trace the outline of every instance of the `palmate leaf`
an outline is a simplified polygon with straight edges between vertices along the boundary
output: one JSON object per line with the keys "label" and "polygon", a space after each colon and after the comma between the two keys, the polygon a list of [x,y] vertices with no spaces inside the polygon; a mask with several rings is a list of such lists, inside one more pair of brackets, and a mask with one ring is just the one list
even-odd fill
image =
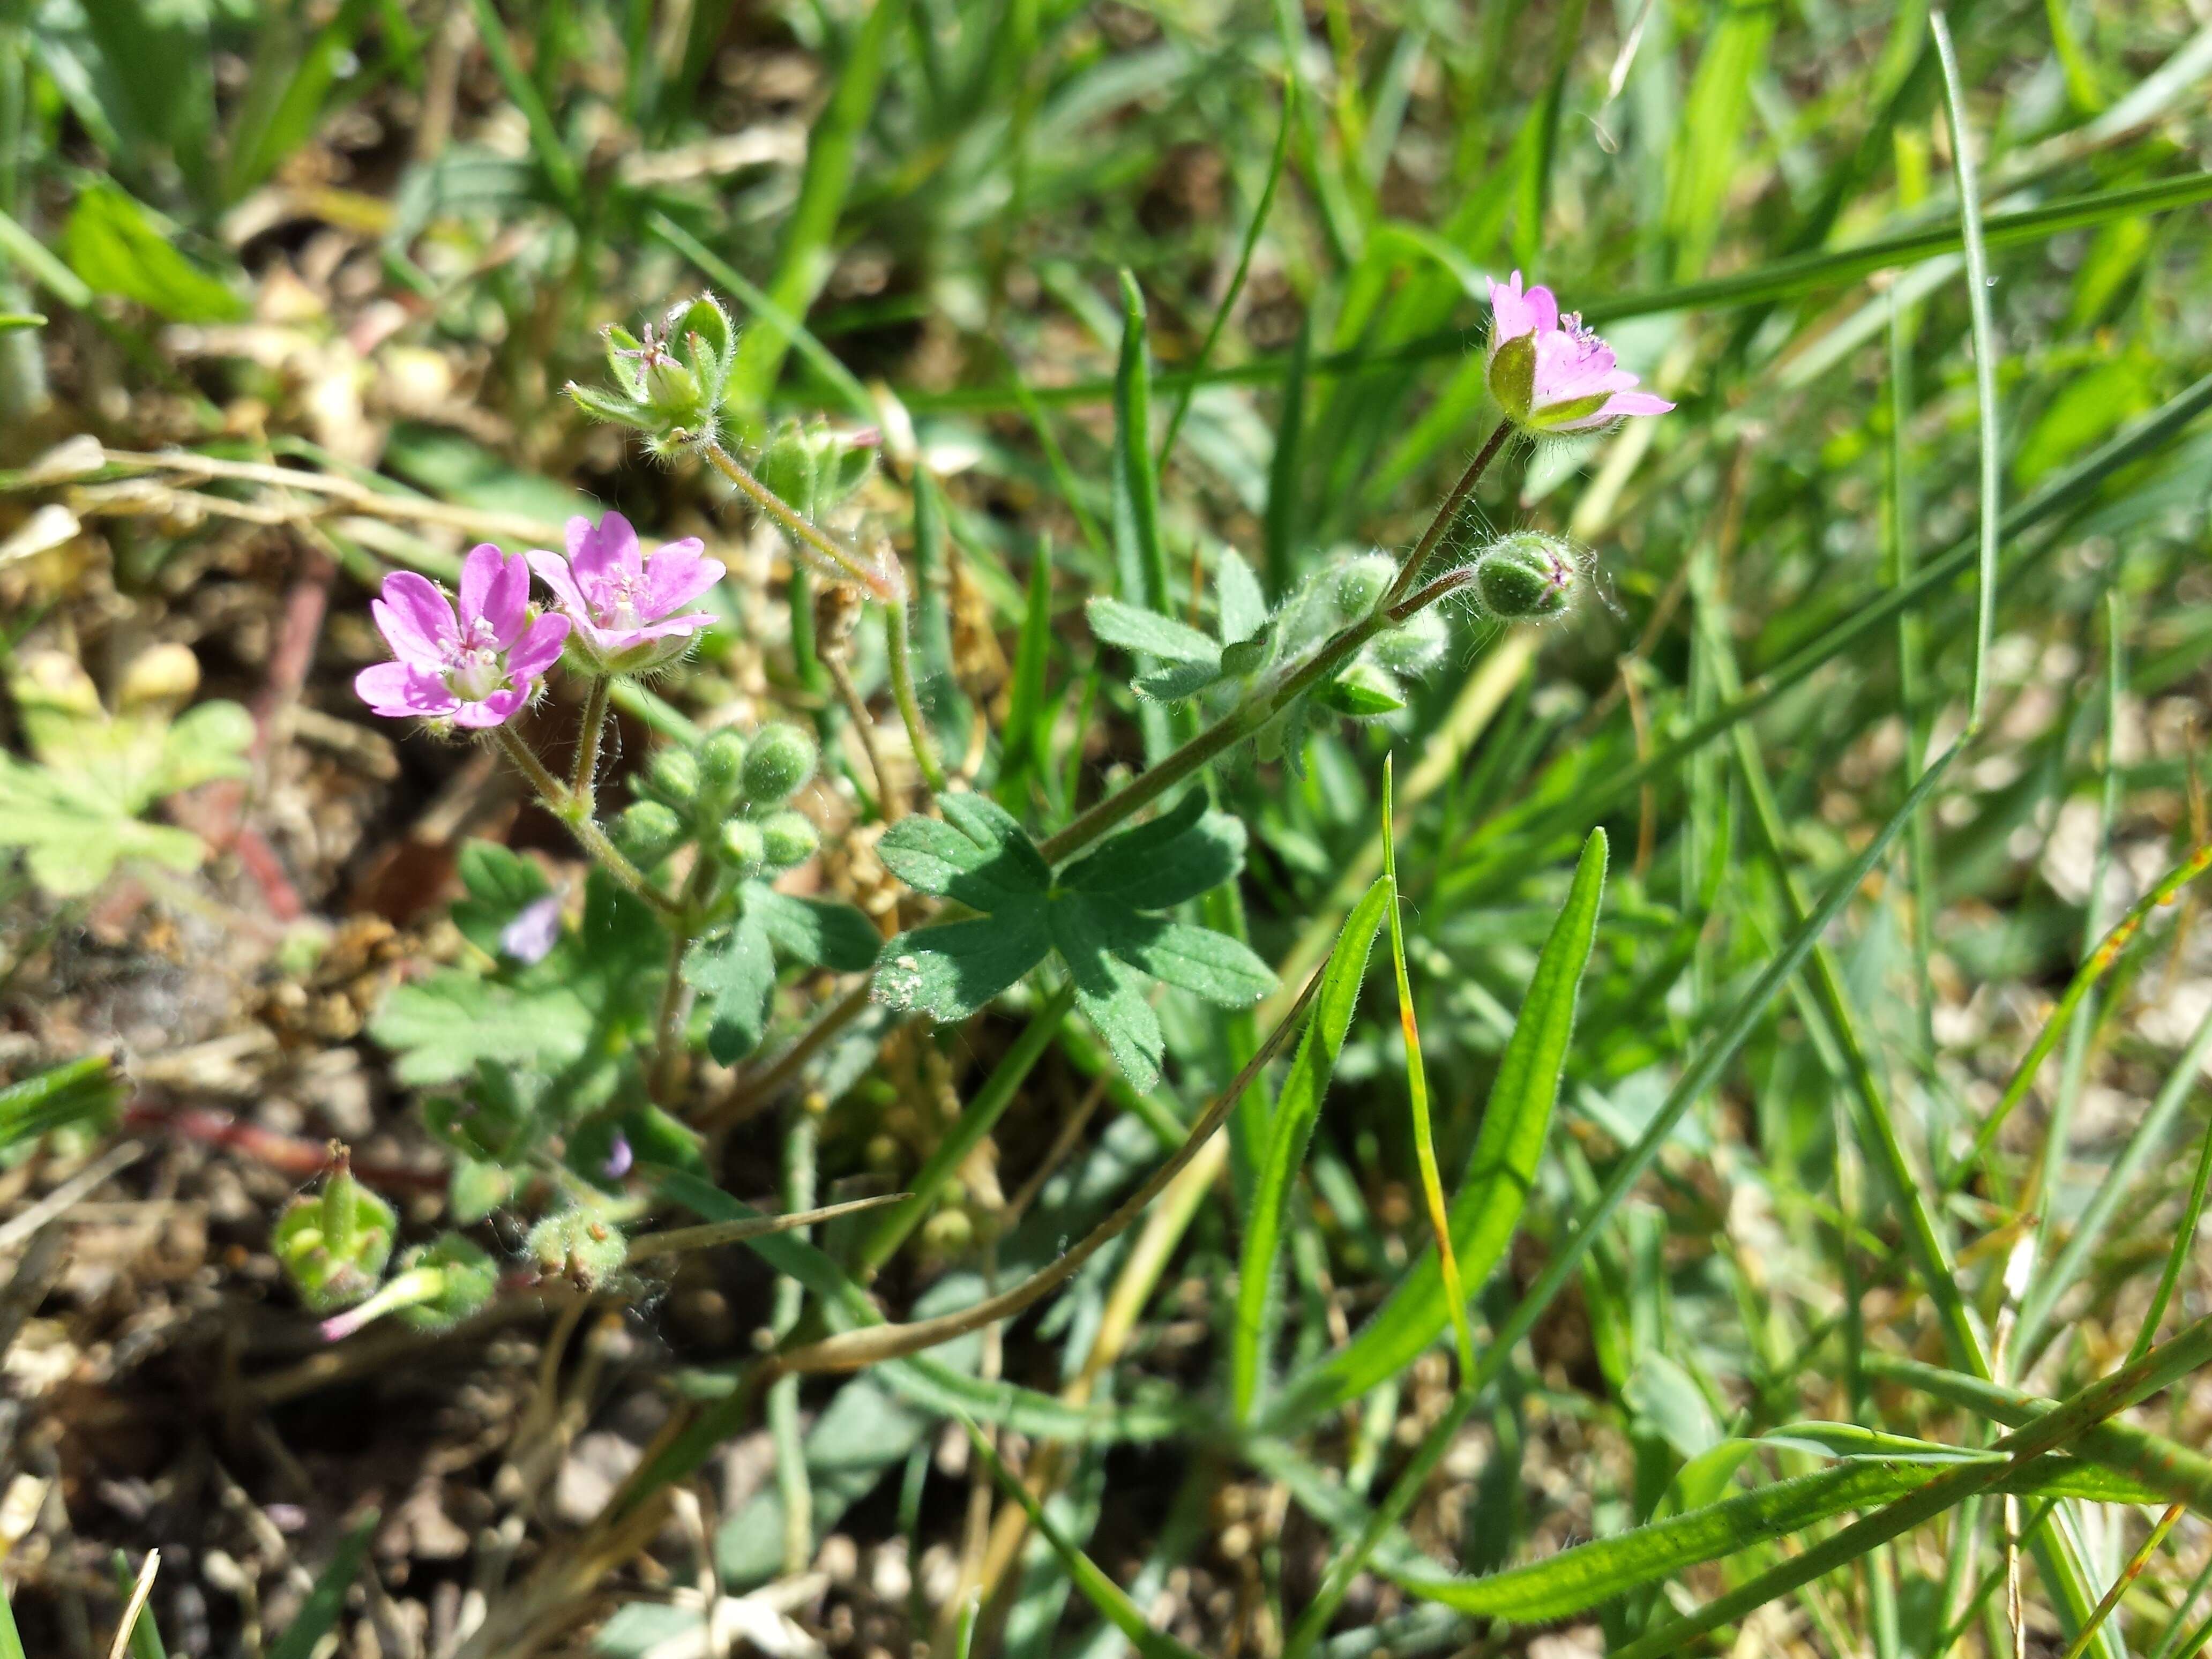
{"label": "palmate leaf", "polygon": [[1053,878],[1041,854],[1011,815],[987,797],[954,793],[943,798],[944,821],[910,817],[890,827],[878,845],[884,864],[910,884],[988,914],[908,931],[882,947],[872,993],[883,1005],[947,1022],[969,1017],[1056,950],[1067,967],[1079,1009],[1104,1038],[1120,1069],[1140,1090],[1155,1085],[1164,1041],[1142,981],[1148,976],[1225,1006],[1248,1006],[1274,988],[1275,975],[1247,946],[1226,935],[1146,913],[1185,902],[1233,878],[1242,866],[1245,833],[1237,821],[1209,811],[1203,793],[1194,792],[1160,818],[1116,836]]}
{"label": "palmate leaf", "polygon": [[719,1063],[728,1064],[754,1050],[765,1031],[769,1002],[776,980],[779,959],[848,972],[864,970],[875,961],[881,938],[865,915],[851,905],[783,894],[755,881],[739,888],[739,913],[728,927],[700,940],[686,953],[681,969],[684,979],[704,996],[711,1011],[707,1050]]}
{"label": "palmate leaf", "polygon": [[[666,939],[652,912],[599,872],[586,880],[583,918],[539,962],[482,974],[467,968],[448,968],[392,991],[371,1023],[371,1035],[398,1054],[395,1073],[402,1082],[420,1085],[448,1083],[476,1074],[480,1062],[514,1066],[562,1083],[546,1093],[568,1114],[582,1114],[608,1101],[651,1030]],[[511,877],[496,859],[480,856],[473,863],[480,878],[496,867]]]}

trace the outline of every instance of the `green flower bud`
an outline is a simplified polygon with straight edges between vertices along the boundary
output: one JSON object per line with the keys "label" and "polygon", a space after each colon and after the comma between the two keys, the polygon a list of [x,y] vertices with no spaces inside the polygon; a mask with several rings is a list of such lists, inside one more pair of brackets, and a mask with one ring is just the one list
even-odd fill
{"label": "green flower bud", "polygon": [[485,1250],[461,1235],[451,1232],[404,1254],[392,1284],[397,1286],[405,1278],[419,1275],[424,1295],[399,1313],[404,1322],[419,1330],[434,1332],[447,1329],[480,1311],[491,1299],[497,1289],[497,1263]]}
{"label": "green flower bud", "polygon": [[1395,674],[1419,676],[1435,665],[1449,646],[1449,628],[1442,612],[1433,608],[1417,612],[1400,626],[1375,637],[1364,653],[1382,668]]}
{"label": "green flower bud", "polygon": [[566,1276],[586,1291],[597,1290],[621,1270],[627,1261],[628,1243],[618,1227],[587,1208],[575,1207],[546,1216],[532,1228],[526,1247],[542,1274]]}
{"label": "green flower bud", "polygon": [[663,801],[679,811],[688,810],[697,798],[701,787],[702,769],[699,757],[688,749],[669,748],[656,754],[647,773],[646,787]]}
{"label": "green flower bud", "polygon": [[768,862],[766,838],[761,825],[744,819],[732,819],[723,826],[720,841],[722,852],[726,859],[741,869],[756,868]]}
{"label": "green flower bud", "polygon": [[1471,564],[1473,590],[1481,608],[1489,616],[1508,622],[1548,620],[1564,614],[1573,605],[1581,580],[1580,567],[1569,544],[1544,532],[1523,530],[1499,538],[1480,551]]}
{"label": "green flower bud", "polygon": [[819,757],[813,740],[795,726],[779,723],[763,728],[756,736],[743,767],[743,789],[745,799],[757,806],[775,805],[790,798],[813,774]]}
{"label": "green flower bud", "polygon": [[643,800],[631,804],[614,820],[611,835],[619,850],[638,865],[650,866],[666,856],[684,838],[686,826],[674,810],[657,800]]}
{"label": "green flower bud", "polygon": [[758,457],[758,476],[767,487],[810,520],[833,510],[857,491],[872,471],[879,434],[872,428],[855,433],[837,432],[818,418],[806,422],[793,416],[780,422]]}
{"label": "green flower bud", "polygon": [[325,1314],[356,1304],[374,1291],[393,1249],[396,1214],[390,1205],[353,1177],[343,1147],[336,1147],[336,1164],[319,1194],[295,1196],[280,1213],[272,1231],[270,1249],[304,1303],[311,1310]]}
{"label": "green flower bud", "polygon": [[700,745],[697,752],[702,784],[702,803],[716,816],[726,812],[738,798],[748,747],[741,734],[732,729],[724,728],[711,733]]}
{"label": "green flower bud", "polygon": [[805,861],[818,849],[820,837],[814,823],[799,811],[787,810],[774,813],[761,821],[759,828],[763,844],[763,862],[775,868],[787,868]]}
{"label": "green flower bud", "polygon": [[1397,683],[1388,672],[1364,660],[1356,660],[1333,679],[1317,690],[1316,696],[1324,706],[1354,718],[1369,718],[1396,711],[1405,706],[1403,695]]}
{"label": "green flower bud", "polygon": [[1336,571],[1333,599],[1335,609],[1341,622],[1349,622],[1365,617],[1387,592],[1397,573],[1396,562],[1388,556],[1378,552],[1358,556],[1347,562]]}

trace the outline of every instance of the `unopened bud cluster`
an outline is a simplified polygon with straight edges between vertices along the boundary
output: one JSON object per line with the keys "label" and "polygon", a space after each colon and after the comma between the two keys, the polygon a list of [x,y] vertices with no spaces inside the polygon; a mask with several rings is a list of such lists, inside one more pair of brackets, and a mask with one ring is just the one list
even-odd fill
{"label": "unopened bud cluster", "polygon": [[684,844],[693,843],[725,873],[743,879],[778,873],[814,855],[819,835],[811,821],[787,803],[813,775],[819,757],[814,741],[796,726],[778,723],[763,727],[749,740],[731,729],[714,732],[692,748],[669,748],[657,755],[641,783],[643,797],[624,810],[612,827],[617,845],[643,868],[655,866]]}

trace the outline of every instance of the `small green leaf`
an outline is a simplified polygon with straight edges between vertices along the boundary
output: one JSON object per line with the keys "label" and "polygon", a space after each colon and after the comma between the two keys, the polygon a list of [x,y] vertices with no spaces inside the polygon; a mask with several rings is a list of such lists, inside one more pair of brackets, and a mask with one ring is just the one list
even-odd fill
{"label": "small green leaf", "polygon": [[80,896],[96,889],[121,862],[137,858],[182,873],[197,869],[206,854],[200,837],[173,826],[149,824],[133,817],[112,794],[99,789],[95,780],[64,775],[0,753],[0,846],[22,848],[33,881],[59,898]]}
{"label": "small green leaf", "polygon": [[1221,663],[1218,661],[1179,663],[1155,672],[1139,674],[1131,682],[1133,688],[1141,696],[1157,702],[1171,702],[1194,696],[1218,683],[1224,677]]}
{"label": "small green leaf", "polygon": [[1224,647],[1249,641],[1259,635],[1266,624],[1269,615],[1266,599],[1249,565],[1236,550],[1224,547],[1219,554],[1217,572],[1218,635]]}
{"label": "small green leaf", "polygon": [[888,869],[916,890],[955,900],[986,912],[1044,890],[1051,874],[1018,823],[994,802],[974,793],[954,792],[941,797],[942,821],[915,814],[891,826],[878,842],[878,854]]}
{"label": "small green leaf", "polygon": [[1277,988],[1277,976],[1250,948],[1239,940],[1211,929],[1147,915],[1134,915],[1098,906],[1087,900],[1072,897],[1055,902],[1054,909],[1082,903],[1090,909],[1091,924],[1116,955],[1157,980],[1224,1007],[1246,1007],[1256,1002]]}
{"label": "small green leaf", "polygon": [[498,957],[501,951],[501,934],[520,910],[551,890],[538,866],[503,846],[477,837],[465,842],[457,857],[457,872],[468,896],[453,904],[451,917],[463,936],[489,957]]}
{"label": "small green leaf", "polygon": [[708,1052],[719,1063],[730,1064],[753,1050],[765,1030],[769,1004],[775,982],[776,972],[769,931],[750,906],[727,931],[695,944],[683,958],[684,979],[708,1000],[712,1018],[707,1042]]}
{"label": "small green leaf", "polygon": [[1103,643],[1173,663],[1218,664],[1221,646],[1208,635],[1173,619],[1109,597],[1097,597],[1089,601],[1085,611],[1093,635]]}
{"label": "small green leaf", "polygon": [[1048,954],[1054,942],[1045,926],[1046,907],[1033,896],[1027,903],[1005,905],[988,917],[911,930],[885,943],[878,959],[873,989],[874,999],[894,1009],[919,1012],[941,1023],[964,1019],[1008,988]]}
{"label": "small green leaf", "polygon": [[761,884],[750,884],[743,899],[747,912],[757,916],[771,943],[782,956],[810,965],[826,967],[840,972],[862,972],[874,964],[883,946],[882,936],[863,912],[846,902],[785,895]]}
{"label": "small green leaf", "polygon": [[1158,1085],[1164,1037],[1136,975],[1111,955],[1112,945],[1093,905],[1062,902],[1050,905],[1048,914],[1051,941],[1066,963],[1076,987],[1079,1008],[1105,1040],[1119,1069],[1136,1090],[1146,1093]]}
{"label": "small green leaf", "polygon": [[247,313],[246,303],[222,281],[196,266],[175,246],[175,230],[117,186],[100,180],[88,185],[81,193],[61,235],[61,251],[72,269],[96,292],[131,300],[174,322],[203,323],[235,320]]}
{"label": "small green leaf", "polygon": [[1188,901],[1234,878],[1243,866],[1246,833],[1240,820],[1210,811],[1203,791],[1193,790],[1173,809],[1149,823],[1112,837],[1061,872],[1060,885],[1130,909],[1164,909]]}

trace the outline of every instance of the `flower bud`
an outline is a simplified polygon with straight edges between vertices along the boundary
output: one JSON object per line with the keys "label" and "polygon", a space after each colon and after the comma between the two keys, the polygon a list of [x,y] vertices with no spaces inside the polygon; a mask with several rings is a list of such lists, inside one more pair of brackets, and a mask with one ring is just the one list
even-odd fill
{"label": "flower bud", "polygon": [[726,859],[741,869],[755,868],[768,862],[767,842],[762,826],[742,818],[731,820],[723,826],[720,840],[722,853]]}
{"label": "flower bud", "polygon": [[653,794],[671,806],[679,810],[688,809],[698,798],[702,780],[702,768],[699,758],[690,750],[672,748],[660,750],[654,757],[647,773],[647,786]]}
{"label": "flower bud", "polygon": [[1365,654],[1381,667],[1395,674],[1419,676],[1435,665],[1449,645],[1449,625],[1441,612],[1434,608],[1416,612],[1401,625],[1377,635],[1368,647]]}
{"label": "flower bud", "polygon": [[1563,614],[1572,605],[1580,580],[1579,566],[1568,543],[1540,532],[1523,530],[1503,537],[1478,553],[1471,566],[1474,590],[1480,608],[1489,616],[1509,622],[1550,620]]}
{"label": "flower bud", "polygon": [[612,836],[618,848],[635,863],[649,867],[663,859],[684,838],[685,824],[674,811],[659,801],[647,800],[633,803],[613,822]]}
{"label": "flower bud", "polygon": [[562,1274],[586,1291],[597,1290],[621,1270],[627,1260],[628,1243],[618,1227],[588,1208],[574,1207],[546,1216],[531,1229],[526,1243],[527,1253],[544,1275]]}
{"label": "flower bud", "polygon": [[818,757],[814,741],[794,726],[775,723],[758,732],[743,764],[743,789],[745,798],[755,805],[775,805],[788,799],[813,775]]}
{"label": "flower bud", "polygon": [[781,422],[759,455],[758,476],[766,486],[809,519],[818,518],[848,500],[866,481],[874,465],[874,451],[881,435],[872,428],[856,433],[838,432],[819,418],[805,422],[793,416]]}
{"label": "flower bud", "polygon": [[477,1313],[490,1301],[497,1288],[498,1269],[494,1259],[478,1245],[458,1233],[449,1233],[404,1254],[392,1284],[417,1276],[423,1294],[399,1314],[404,1322],[420,1331],[434,1332],[447,1329]]}
{"label": "flower bud", "polygon": [[1405,706],[1403,693],[1395,679],[1383,670],[1363,659],[1357,659],[1318,690],[1316,695],[1323,705],[1339,713],[1358,718],[1370,718],[1397,711]]}
{"label": "flower bud", "polygon": [[270,1249],[304,1303],[315,1312],[328,1313],[359,1302],[374,1290],[392,1251],[396,1216],[391,1206],[354,1178],[343,1148],[337,1148],[337,1161],[319,1195],[297,1195],[283,1209],[272,1231]]}
{"label": "flower bud", "polygon": [[805,861],[818,849],[819,836],[815,825],[804,814],[791,809],[771,814],[761,821],[759,828],[763,845],[763,860],[772,868],[787,868]]}
{"label": "flower bud", "polygon": [[1388,591],[1396,574],[1396,563],[1385,554],[1374,552],[1358,556],[1346,562],[1336,573],[1333,601],[1340,622],[1352,622],[1368,616]]}
{"label": "flower bud", "polygon": [[701,744],[697,752],[703,805],[716,816],[726,811],[736,800],[742,785],[748,746],[741,735],[732,729],[723,728],[710,734]]}

